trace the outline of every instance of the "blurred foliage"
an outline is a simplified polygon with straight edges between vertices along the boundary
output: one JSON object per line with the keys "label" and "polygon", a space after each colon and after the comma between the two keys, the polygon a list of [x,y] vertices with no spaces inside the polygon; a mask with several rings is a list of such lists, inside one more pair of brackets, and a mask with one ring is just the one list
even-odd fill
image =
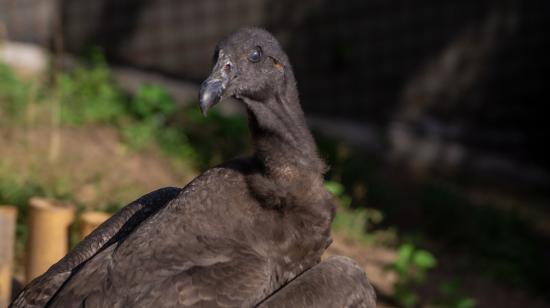
{"label": "blurred foliage", "polygon": [[154,85],[147,85],[140,88],[128,108],[133,114],[144,119],[151,118],[161,118],[157,120],[165,125],[167,116],[172,115],[176,108],[176,106],[170,95],[161,87]]}
{"label": "blurred foliage", "polygon": [[31,101],[30,96],[31,98],[32,89],[31,84],[20,79],[16,75],[8,66],[0,62],[0,114],[4,114],[10,117],[17,117],[21,115],[26,108],[27,104]]}
{"label": "blurred foliage", "polygon": [[119,128],[124,139],[132,148],[138,150],[156,143],[169,155],[184,157],[196,167],[201,168],[220,163],[228,156],[247,148],[246,131],[246,122],[240,117],[224,117],[214,110],[210,112],[208,118],[202,116],[195,105],[180,110],[164,88],[153,85],[143,85],[133,97],[128,97],[116,85],[102,56],[92,56],[92,64],[88,67],[80,67],[68,73],[61,73],[56,79],[54,93],[61,101],[61,119],[64,124],[81,125],[93,123],[102,123],[111,124]]}
{"label": "blurred foliage", "polygon": [[248,135],[247,123],[243,116],[236,115],[230,116],[224,116],[215,110],[208,110],[208,117],[204,117],[200,111],[196,106],[197,104],[192,105],[180,111],[178,115],[179,121],[173,124],[183,127],[188,137],[188,141],[192,144],[197,154],[196,161],[200,169],[204,169],[221,163],[236,156],[250,152],[251,146]]}
{"label": "blurred foliage", "polygon": [[66,73],[61,73],[56,76],[52,94],[61,101],[61,119],[66,123],[78,125],[95,122],[111,122],[125,113],[125,103],[124,96],[120,90],[115,86],[111,76],[107,65],[102,57],[98,56],[95,60],[91,67],[78,67],[73,71]]}
{"label": "blurred foliage", "polygon": [[404,243],[398,249],[398,255],[396,260],[386,268],[386,271],[394,273],[397,278],[393,287],[393,296],[400,306],[408,308],[423,306],[438,308],[474,308],[476,305],[476,301],[462,293],[460,283],[455,279],[442,282],[435,299],[426,300],[422,300],[417,288],[425,283],[429,275],[429,271],[436,267],[437,261],[433,254],[426,250],[417,248],[413,243]]}
{"label": "blurred foliage", "polygon": [[[352,199],[345,191],[345,187],[339,182],[329,180],[325,182],[325,187],[339,200],[339,206],[333,221],[332,226],[334,230],[346,236],[347,238],[360,241],[366,244],[380,244],[382,238],[386,240],[383,244],[388,244],[387,236],[383,236],[378,232],[368,232],[366,231],[381,223],[383,219],[383,214],[378,210],[370,208],[350,208]],[[394,230],[388,230],[388,234],[393,234],[392,239],[395,240],[395,234]]]}
{"label": "blurred foliage", "polygon": [[397,277],[397,279],[394,285],[394,295],[396,299],[405,308],[416,307],[419,301],[419,298],[414,289],[414,287],[424,282],[428,271],[436,265],[436,261],[433,255],[426,250],[418,249],[412,244],[407,243],[400,246],[398,250],[398,258],[386,269],[395,273]]}

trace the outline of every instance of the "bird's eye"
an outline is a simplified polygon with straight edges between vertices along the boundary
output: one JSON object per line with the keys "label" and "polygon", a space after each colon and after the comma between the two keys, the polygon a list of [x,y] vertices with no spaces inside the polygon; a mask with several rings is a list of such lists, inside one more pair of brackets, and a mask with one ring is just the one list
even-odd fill
{"label": "bird's eye", "polygon": [[248,56],[249,61],[253,62],[254,63],[259,62],[262,58],[262,51],[260,47],[256,47],[256,48],[252,50]]}

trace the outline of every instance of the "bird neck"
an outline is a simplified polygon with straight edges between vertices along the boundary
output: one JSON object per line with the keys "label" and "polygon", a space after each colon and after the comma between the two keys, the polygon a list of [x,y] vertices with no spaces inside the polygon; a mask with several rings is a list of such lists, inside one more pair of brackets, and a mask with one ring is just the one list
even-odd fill
{"label": "bird neck", "polygon": [[300,106],[295,83],[291,82],[286,84],[281,91],[260,101],[245,98],[249,116],[249,125],[255,149],[255,155],[265,169],[266,173],[287,177],[297,170],[301,172],[306,171],[321,175],[325,168],[323,161],[319,158],[314,140],[307,126],[303,112]]}

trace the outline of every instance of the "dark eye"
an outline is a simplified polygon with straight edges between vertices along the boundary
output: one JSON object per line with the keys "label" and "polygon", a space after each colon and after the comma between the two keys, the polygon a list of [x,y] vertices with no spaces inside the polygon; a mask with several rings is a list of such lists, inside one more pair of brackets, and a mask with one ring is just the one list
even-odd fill
{"label": "dark eye", "polygon": [[260,47],[256,47],[256,48],[252,50],[248,56],[248,60],[254,63],[259,62],[262,58],[262,51]]}

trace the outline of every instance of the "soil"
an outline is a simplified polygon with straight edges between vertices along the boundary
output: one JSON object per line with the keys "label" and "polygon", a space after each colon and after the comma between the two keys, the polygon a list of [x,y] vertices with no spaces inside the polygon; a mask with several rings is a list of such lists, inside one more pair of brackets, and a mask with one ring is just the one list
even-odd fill
{"label": "soil", "polygon": [[14,180],[37,183],[45,187],[51,187],[55,194],[71,194],[75,201],[90,208],[103,208],[113,205],[124,205],[146,192],[165,186],[183,186],[197,174],[191,167],[178,165],[154,148],[138,152],[133,151],[122,142],[115,129],[107,127],[94,127],[62,128],[57,131],[42,127],[32,128],[18,129],[4,128],[0,129],[0,138],[2,142],[0,149],[0,175],[10,172]]}

